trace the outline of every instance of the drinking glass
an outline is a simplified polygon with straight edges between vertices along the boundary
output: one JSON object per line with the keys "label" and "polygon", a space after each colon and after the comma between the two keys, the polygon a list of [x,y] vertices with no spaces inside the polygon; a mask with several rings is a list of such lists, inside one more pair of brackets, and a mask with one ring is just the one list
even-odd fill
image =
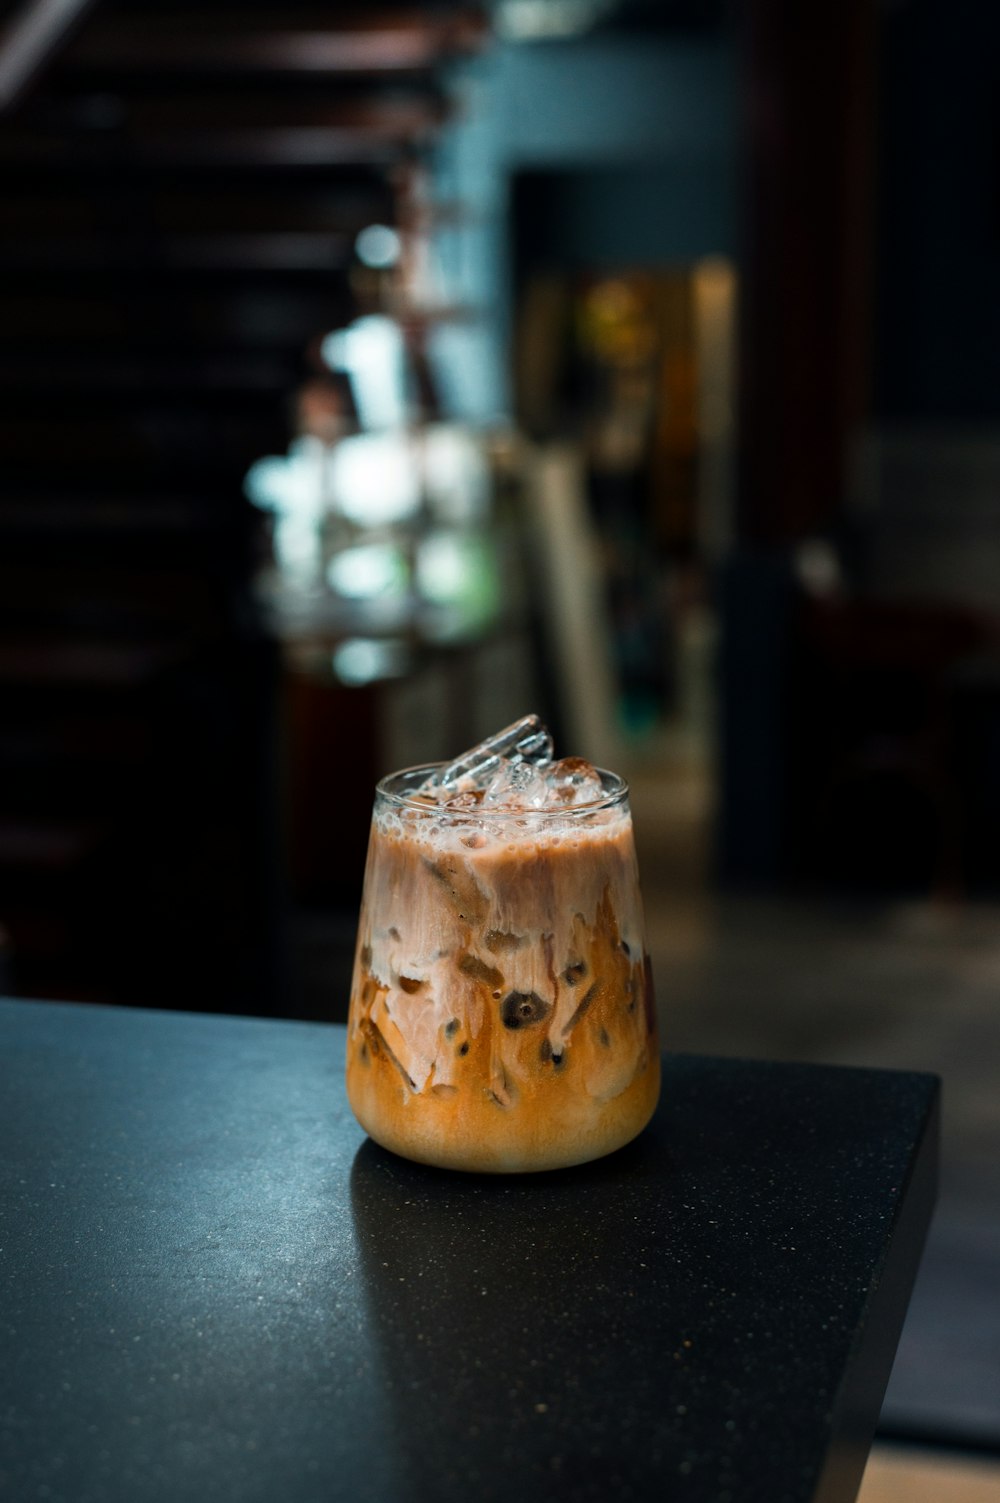
{"label": "drinking glass", "polygon": [[660,1081],[656,1012],[647,953],[627,785],[617,774],[597,770],[600,793],[583,804],[534,808],[487,808],[476,793],[442,799],[427,792],[440,768],[420,767],[388,775],[377,786],[365,876],[348,1024],[347,1087],[352,1110],[369,1135],[388,1150],[430,1165],[479,1172],[534,1171],[582,1163],[620,1148],[643,1129],[656,1107]]}

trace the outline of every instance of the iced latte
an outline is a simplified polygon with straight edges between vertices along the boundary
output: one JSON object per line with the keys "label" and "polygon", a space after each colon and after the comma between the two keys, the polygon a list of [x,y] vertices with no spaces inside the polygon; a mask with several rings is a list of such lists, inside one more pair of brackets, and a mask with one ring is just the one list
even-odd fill
{"label": "iced latte", "polygon": [[521,736],[511,755],[469,756],[449,769],[422,768],[391,775],[378,785],[367,864],[349,1018],[347,1086],[352,1109],[367,1132],[384,1147],[424,1163],[472,1171],[539,1170],[581,1163],[612,1151],[632,1139],[651,1118],[659,1092],[659,1054],[627,790],[621,779],[578,760],[550,761],[547,734]]}

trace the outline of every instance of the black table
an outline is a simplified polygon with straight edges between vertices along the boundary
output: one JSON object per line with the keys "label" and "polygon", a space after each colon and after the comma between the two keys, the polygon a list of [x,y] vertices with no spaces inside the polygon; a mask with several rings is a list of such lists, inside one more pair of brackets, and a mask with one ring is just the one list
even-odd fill
{"label": "black table", "polygon": [[341,1027],[28,1002],[0,1004],[0,1495],[61,1503],[286,1503],[657,1499],[675,1503],[830,1503],[855,1497],[931,1212],[938,1132],[937,1081],[924,1075],[668,1056],[661,1111],[638,1142],[596,1165],[540,1176],[493,1180],[422,1169],[383,1153],[354,1124],[342,1088],[344,1034]]}

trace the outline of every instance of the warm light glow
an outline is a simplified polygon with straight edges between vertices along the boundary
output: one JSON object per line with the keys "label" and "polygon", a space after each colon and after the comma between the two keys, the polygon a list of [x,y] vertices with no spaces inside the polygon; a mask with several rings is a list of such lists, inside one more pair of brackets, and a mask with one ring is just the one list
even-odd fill
{"label": "warm light glow", "polygon": [[708,559],[724,557],[733,540],[734,451],[734,417],[738,280],[734,263],[722,256],[707,256],[696,262],[692,273],[698,438],[699,436],[698,499],[699,537],[702,554]]}
{"label": "warm light glow", "polygon": [[736,275],[734,265],[724,257],[704,257],[695,264],[692,277],[699,386],[699,427],[703,441],[712,441],[729,434],[733,424],[732,401],[736,307]]}

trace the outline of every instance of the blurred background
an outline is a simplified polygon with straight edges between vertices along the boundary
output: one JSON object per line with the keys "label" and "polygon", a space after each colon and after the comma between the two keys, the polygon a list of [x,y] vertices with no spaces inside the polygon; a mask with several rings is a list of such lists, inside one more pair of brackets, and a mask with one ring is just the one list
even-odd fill
{"label": "blurred background", "polygon": [[[532,709],[552,725],[558,750],[619,768],[630,778],[664,1036],[671,1048],[941,1071],[946,1089],[945,1175],[940,1210],[883,1415],[885,1437],[938,1448],[962,1486],[996,1488],[1000,1450],[1000,1118],[994,1066],[1000,1047],[1000,176],[996,78],[1000,9],[960,0],[852,0],[820,9],[774,0],[547,0],[195,5],[188,0],[0,0],[0,985],[18,995],[308,1018],[344,1018],[373,782],[389,769],[452,754]],[[923,1497],[896,1457],[885,1461],[885,1496]]]}

